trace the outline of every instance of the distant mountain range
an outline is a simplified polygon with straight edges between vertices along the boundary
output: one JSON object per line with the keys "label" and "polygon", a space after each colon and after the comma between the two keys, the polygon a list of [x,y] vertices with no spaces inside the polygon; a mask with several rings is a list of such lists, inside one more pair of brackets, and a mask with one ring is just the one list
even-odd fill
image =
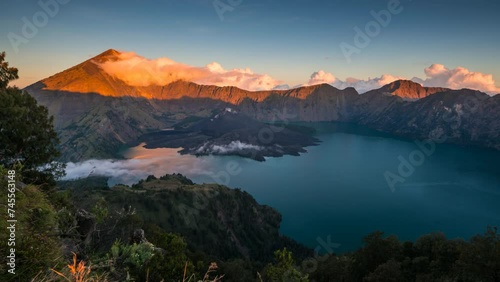
{"label": "distant mountain range", "polygon": [[[424,87],[412,81],[400,80],[360,95],[354,88],[339,89],[327,84],[302,87],[289,90],[248,91],[233,87],[221,87],[197,84],[185,81],[178,81],[162,86],[133,86],[105,72],[99,65],[110,60],[120,60],[119,52],[111,49],[78,65],[24,88],[40,103],[48,107],[50,114],[55,115],[55,125],[60,135],[63,159],[67,161],[77,161],[86,159],[118,157],[119,147],[139,141],[142,136],[200,119],[211,119],[229,107],[241,114],[261,123],[263,128],[271,123],[336,121],[363,125],[379,131],[406,138],[417,139],[438,138],[451,143],[500,149],[500,95],[490,96],[481,92],[467,89],[457,90]],[[245,142],[235,135],[232,139],[224,142]]]}

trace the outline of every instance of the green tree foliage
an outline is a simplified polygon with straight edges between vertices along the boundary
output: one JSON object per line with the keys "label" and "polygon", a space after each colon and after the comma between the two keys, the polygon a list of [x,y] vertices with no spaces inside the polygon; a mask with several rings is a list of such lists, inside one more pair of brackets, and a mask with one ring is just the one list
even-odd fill
{"label": "green tree foliage", "polygon": [[256,281],[255,273],[254,269],[261,269],[262,267],[255,266],[253,262],[248,260],[240,259],[235,259],[224,262],[219,263],[220,267],[220,273],[224,273],[224,277],[223,281],[231,281],[252,282]]}
{"label": "green tree foliage", "polygon": [[398,258],[400,257],[402,249],[401,242],[394,236],[390,236],[386,238],[383,238],[383,232],[377,231],[371,234],[370,234],[364,238],[364,247],[357,251],[354,255],[355,261],[353,269],[357,277],[361,278],[374,271],[380,265],[391,259]]}
{"label": "green tree foliage", "polygon": [[404,281],[404,279],[401,268],[401,263],[394,260],[390,260],[380,265],[371,273],[364,278],[363,281],[370,282],[397,282]]}
{"label": "green tree foliage", "polygon": [[118,280],[121,280],[129,274],[133,277],[146,277],[144,270],[145,266],[155,254],[155,248],[153,244],[149,243],[132,244],[130,245],[124,244],[117,240],[110,249],[109,257],[112,261],[112,274],[114,274]]}
{"label": "green tree foliage", "polygon": [[469,244],[463,246],[459,261],[457,263],[458,268],[457,271],[460,271],[464,281],[487,281],[496,282],[500,281],[500,235],[496,227],[488,227],[488,228],[484,235],[479,235],[475,236],[471,239]]}
{"label": "green tree foliage", "polygon": [[414,244],[414,254],[416,258],[414,260],[414,268],[413,270],[416,276],[425,277],[430,280],[444,277],[453,276],[454,269],[456,261],[458,260],[460,256],[461,246],[463,245],[463,241],[453,240],[448,240],[443,233],[435,233],[421,236]]}
{"label": "green tree foliage", "polygon": [[339,256],[332,256],[325,260],[319,261],[318,267],[310,277],[316,281],[326,281],[330,282],[343,281],[436,281],[475,281],[496,282],[500,281],[500,235],[496,228],[489,227],[485,234],[475,236],[468,241],[457,239],[449,240],[441,233],[435,233],[421,236],[415,243],[407,242],[402,243],[394,236],[383,237],[382,232],[375,232],[365,237],[364,246],[352,254],[346,254]]}
{"label": "green tree foliage", "polygon": [[354,259],[351,255],[337,256],[333,255],[324,260],[322,258],[318,263],[317,268],[314,272],[310,274],[312,281],[324,281],[335,282],[354,281],[353,276],[353,271]]}
{"label": "green tree foliage", "polygon": [[108,215],[108,211],[107,204],[106,200],[102,197],[99,197],[96,203],[92,209],[92,213],[96,218],[96,220],[98,224],[102,224],[105,220]]}
{"label": "green tree foliage", "polygon": [[164,230],[157,226],[152,224],[147,224],[145,227],[145,231],[148,237],[148,240],[158,248],[162,250],[152,257],[147,266],[146,270],[149,274],[150,281],[161,281],[162,279],[167,282],[170,281],[179,281],[183,274],[187,262],[187,273],[192,273],[194,269],[186,253],[187,251],[187,244],[181,236],[174,234],[165,232]]}
{"label": "green tree foliage", "polygon": [[18,79],[18,70],[17,68],[9,67],[9,63],[5,61],[5,56],[6,56],[5,52],[0,52],[0,89],[4,89],[7,88],[9,82],[13,80]]}
{"label": "green tree foliage", "polygon": [[5,51],[0,54],[0,106],[0,163],[8,168],[12,168],[15,164],[20,164],[17,168],[22,170],[17,173],[22,173],[23,181],[28,183],[39,184],[46,183],[50,185],[54,184],[54,176],[59,178],[64,172],[64,168],[62,164],[56,162],[56,159],[59,155],[57,148],[59,141],[58,137],[53,127],[53,116],[49,117],[47,108],[37,104],[36,100],[26,92],[22,91],[15,87],[7,87],[8,83],[13,80],[18,78],[17,69],[8,67],[8,63],[4,61],[5,59]]}
{"label": "green tree foliage", "polygon": [[308,276],[303,274],[295,268],[295,262],[293,258],[293,254],[285,248],[284,249],[275,251],[275,263],[270,264],[266,267],[265,272],[266,281],[277,282],[287,281],[288,282],[305,282],[309,281]]}
{"label": "green tree foliage", "polygon": [[179,281],[183,276],[185,269],[187,273],[193,273],[193,266],[186,255],[187,245],[182,237],[164,231],[156,225],[148,224],[146,229],[152,242],[146,242],[129,244],[125,244],[119,241],[115,241],[107,256],[111,260],[110,271],[114,278],[118,280],[124,279],[128,274],[137,281]]}

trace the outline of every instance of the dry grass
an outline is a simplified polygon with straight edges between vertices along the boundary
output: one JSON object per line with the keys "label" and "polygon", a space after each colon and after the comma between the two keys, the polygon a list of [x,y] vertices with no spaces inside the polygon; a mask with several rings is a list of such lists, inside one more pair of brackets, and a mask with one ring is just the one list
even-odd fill
{"label": "dry grass", "polygon": [[[77,262],[77,256],[74,252],[72,263],[68,264],[66,270],[58,271],[54,269],[49,269],[52,271],[51,275],[45,275],[41,272],[30,281],[33,282],[48,282],[61,281],[61,278],[69,282],[107,282],[109,281],[105,275],[101,277],[92,272],[91,266],[86,266],[84,261]],[[217,275],[213,276],[218,269],[217,263],[212,262],[204,275],[202,280],[196,280],[195,273],[187,277],[187,271],[188,263],[186,261],[182,282],[221,282],[224,276],[225,275]],[[146,281],[149,281],[148,277],[146,277]]]}
{"label": "dry grass", "polygon": [[[203,280],[199,280],[198,282],[218,282],[223,280],[221,279],[225,276],[223,275],[217,275],[213,278],[214,279],[210,278],[211,274],[217,271],[218,267],[216,263],[214,262],[212,262],[209,267],[203,278]],[[186,278],[186,273],[187,261],[186,264],[186,268],[185,266],[184,276],[182,282],[189,282],[193,279],[195,279],[195,275],[194,274],[192,275],[188,278]]]}
{"label": "dry grass", "polygon": [[[65,281],[72,282],[107,282],[108,280],[104,277],[100,277],[96,274],[91,273],[91,266],[86,266],[83,260],[77,263],[77,255],[73,252],[73,260],[72,264],[67,265],[69,271],[66,275],[54,269],[50,270],[60,277],[65,279]],[[46,280],[49,281],[51,280]]]}

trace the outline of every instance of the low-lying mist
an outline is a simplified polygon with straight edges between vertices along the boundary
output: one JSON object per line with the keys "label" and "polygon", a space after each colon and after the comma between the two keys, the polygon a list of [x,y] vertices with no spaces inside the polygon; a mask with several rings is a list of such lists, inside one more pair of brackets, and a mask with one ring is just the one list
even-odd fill
{"label": "low-lying mist", "polygon": [[211,175],[208,159],[199,158],[189,155],[180,156],[177,152],[180,149],[169,149],[165,148],[150,150],[143,148],[142,145],[131,149],[124,154],[127,159],[121,160],[113,160],[109,159],[103,160],[98,160],[94,159],[75,163],[71,162],[67,163],[66,171],[66,175],[62,180],[68,180],[81,178],[85,178],[89,176],[104,176],[109,177],[108,185],[122,184],[131,185],[145,178],[149,175],[154,175],[158,177],[167,174],[180,173],[188,177],[192,177],[202,175]]}

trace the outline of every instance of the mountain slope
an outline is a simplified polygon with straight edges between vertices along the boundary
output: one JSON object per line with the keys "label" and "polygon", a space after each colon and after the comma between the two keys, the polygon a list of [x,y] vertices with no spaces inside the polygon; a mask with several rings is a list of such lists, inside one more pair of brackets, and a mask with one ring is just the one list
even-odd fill
{"label": "mountain slope", "polygon": [[378,89],[373,90],[366,92],[369,93],[377,92],[380,93],[384,93],[400,97],[404,99],[413,100],[424,98],[428,96],[436,93],[449,91],[450,89],[446,88],[434,87],[424,87],[419,84],[409,80],[398,80],[384,86]]}
{"label": "mountain slope", "polygon": [[425,139],[440,140],[440,142],[487,147],[500,150],[500,96],[491,96],[478,91],[463,89],[437,93],[428,97],[412,102],[405,102],[392,106],[379,115],[369,114],[360,117],[356,122],[381,131],[407,138],[425,140]]}
{"label": "mountain slope", "polygon": [[120,97],[126,95],[140,97],[144,95],[144,89],[130,86],[121,80],[117,79],[103,71],[98,65],[107,61],[114,61],[119,60],[120,52],[110,49],[82,63],[40,81],[44,85],[40,85],[42,90],[63,91],[78,93],[94,93],[106,96]]}
{"label": "mountain slope", "polygon": [[149,99],[167,100],[176,99],[183,97],[214,99],[234,104],[238,104],[244,99],[249,98],[255,101],[261,101],[271,95],[278,95],[303,99],[309,95],[315,90],[317,86],[304,87],[288,90],[258,91],[249,91],[240,89],[236,87],[223,87],[199,85],[194,83],[180,80],[166,85],[160,86],[155,85],[147,86],[130,86],[125,82],[109,74],[100,67],[100,64],[110,61],[116,61],[121,60],[121,53],[113,49],[110,49],[84,62],[40,81],[25,88],[34,95],[40,95],[45,91],[61,91],[84,94],[90,93],[97,94],[104,96],[119,97],[129,96],[134,97],[141,97]]}
{"label": "mountain slope", "polygon": [[[230,106],[240,113],[261,122],[282,123],[297,121],[315,122],[330,121],[349,122],[364,125],[377,130],[406,138],[427,139],[429,135],[446,134],[446,142],[467,145],[474,145],[500,149],[499,95],[492,97],[478,91],[423,87],[418,83],[402,80],[394,82],[361,95],[353,88],[339,89],[327,84],[315,85],[288,90],[248,91],[233,87],[221,87],[197,84],[185,81],[178,81],[162,86],[133,87],[105,72],[99,65],[104,62],[121,59],[120,52],[109,50],[76,66],[29,86],[25,89],[41,104],[48,107],[49,113],[55,116],[55,126],[61,136],[63,159],[74,161],[92,158],[114,158],[122,146],[136,142],[140,136],[202,118],[208,118]],[[223,139],[229,143],[238,139]]]}

